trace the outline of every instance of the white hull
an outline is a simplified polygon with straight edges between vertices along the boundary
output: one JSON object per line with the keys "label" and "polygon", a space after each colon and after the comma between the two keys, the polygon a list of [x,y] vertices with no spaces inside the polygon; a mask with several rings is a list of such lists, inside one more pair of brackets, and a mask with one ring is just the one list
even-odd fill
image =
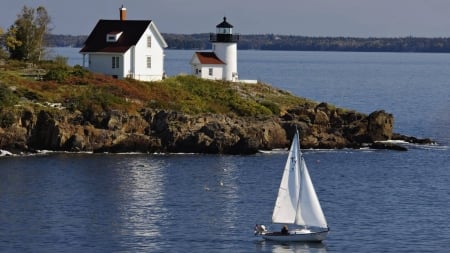
{"label": "white hull", "polygon": [[297,231],[293,231],[288,233],[290,234],[283,234],[279,232],[267,232],[260,235],[266,240],[276,241],[281,242],[319,242],[323,241],[326,237],[328,235],[329,231],[325,231],[315,232],[308,230],[301,230]]}

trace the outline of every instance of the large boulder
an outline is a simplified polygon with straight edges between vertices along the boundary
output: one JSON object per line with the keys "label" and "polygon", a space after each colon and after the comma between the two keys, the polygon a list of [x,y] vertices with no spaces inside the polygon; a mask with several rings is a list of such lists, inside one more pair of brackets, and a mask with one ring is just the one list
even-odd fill
{"label": "large boulder", "polygon": [[38,113],[37,120],[35,126],[31,132],[31,135],[29,141],[29,145],[35,149],[56,150],[60,150],[62,142],[61,131],[59,127],[58,122],[50,112],[44,111],[43,110]]}
{"label": "large boulder", "polygon": [[393,129],[394,119],[392,114],[387,113],[383,110],[379,110],[381,111],[376,111],[372,113],[368,116],[368,135],[371,141],[372,142],[388,140],[392,138],[393,133]]}

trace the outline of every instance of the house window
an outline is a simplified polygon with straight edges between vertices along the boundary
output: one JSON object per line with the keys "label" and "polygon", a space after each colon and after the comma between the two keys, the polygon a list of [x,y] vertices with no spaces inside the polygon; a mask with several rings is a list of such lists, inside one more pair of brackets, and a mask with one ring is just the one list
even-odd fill
{"label": "house window", "polygon": [[147,47],[150,48],[151,48],[151,36],[147,36]]}
{"label": "house window", "polygon": [[147,68],[151,68],[151,57],[149,56],[147,56]]}
{"label": "house window", "polygon": [[112,67],[113,69],[118,68],[119,68],[119,57],[117,56],[113,56],[112,59]]}
{"label": "house window", "polygon": [[213,74],[213,68],[209,68],[209,75],[212,76]]}

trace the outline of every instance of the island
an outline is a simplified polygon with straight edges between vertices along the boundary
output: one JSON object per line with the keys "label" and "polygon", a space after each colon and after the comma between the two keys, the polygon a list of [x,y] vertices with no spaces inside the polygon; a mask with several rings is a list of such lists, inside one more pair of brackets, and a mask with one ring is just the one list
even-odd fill
{"label": "island", "polygon": [[18,61],[0,61],[0,149],[16,154],[35,152],[42,150],[80,152],[112,152],[240,154],[253,154],[262,150],[282,149],[288,147],[295,130],[299,130],[302,148],[323,149],[361,148],[367,147],[403,150],[403,148],[384,141],[394,139],[417,143],[433,143],[431,139],[419,139],[393,132],[395,116],[382,110],[373,112],[368,115],[322,102],[317,102],[297,96],[264,83],[253,84],[202,79],[189,75],[180,75],[166,78],[162,81],[146,82],[129,79],[120,80],[109,76],[89,72],[80,66],[69,67],[62,57],[51,61],[45,61],[35,64]]}

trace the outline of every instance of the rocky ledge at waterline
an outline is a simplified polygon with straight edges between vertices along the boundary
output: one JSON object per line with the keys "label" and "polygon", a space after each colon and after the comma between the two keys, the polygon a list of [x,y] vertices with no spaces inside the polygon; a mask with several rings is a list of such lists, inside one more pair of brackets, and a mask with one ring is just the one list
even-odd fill
{"label": "rocky ledge at waterline", "polygon": [[288,147],[292,135],[296,128],[300,131],[302,148],[338,149],[343,148],[358,148],[377,143],[374,148],[398,149],[398,146],[379,144],[378,141],[389,140],[393,138],[418,143],[433,143],[428,139],[420,139],[393,133],[394,115],[381,111],[376,111],[368,115],[332,107],[324,103],[313,106],[303,105],[289,109],[280,116],[252,117],[241,117],[218,114],[209,114],[193,115],[167,110],[142,109],[137,113],[131,114],[119,111],[104,112],[96,114],[84,114],[78,111],[72,112],[65,109],[26,107],[15,107],[10,125],[0,129],[0,149],[8,150],[14,153],[31,152],[38,150],[67,151],[77,152],[82,151],[95,152],[192,153],[250,154],[263,150],[279,149]]}

